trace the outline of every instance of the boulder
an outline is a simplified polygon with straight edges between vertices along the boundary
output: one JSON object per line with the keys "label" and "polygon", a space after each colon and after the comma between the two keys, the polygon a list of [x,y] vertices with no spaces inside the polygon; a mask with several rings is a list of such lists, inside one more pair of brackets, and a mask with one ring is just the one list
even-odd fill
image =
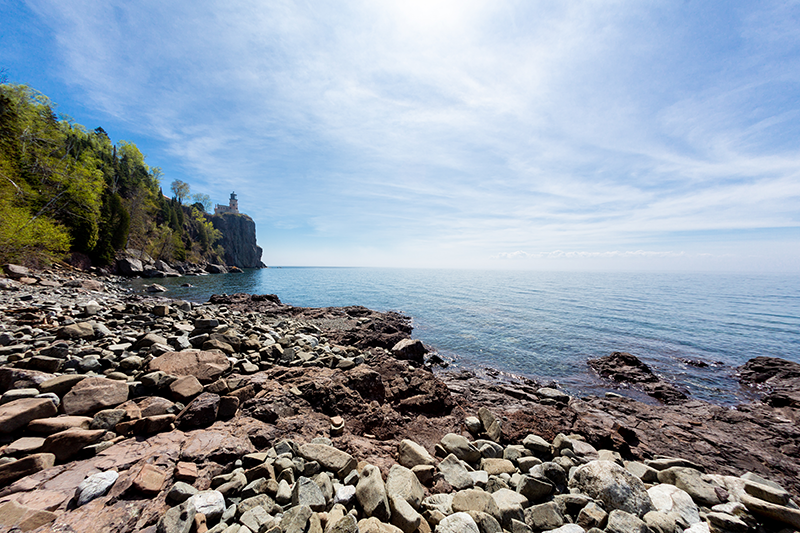
{"label": "boulder", "polygon": [[124,257],[117,260],[116,266],[119,273],[124,276],[136,276],[141,274],[144,270],[142,262],[138,259],[130,257]]}
{"label": "boulder", "polygon": [[424,356],[428,351],[428,350],[419,339],[403,339],[393,346],[391,350],[393,356],[398,359],[410,361],[418,366],[422,366],[424,362]]}
{"label": "boulder", "polygon": [[0,434],[6,434],[11,433],[25,426],[33,420],[51,417],[56,415],[57,409],[53,402],[46,398],[22,398],[0,405]]}
{"label": "boulder", "polygon": [[69,415],[76,415],[91,414],[103,409],[111,408],[121,404],[128,399],[129,390],[126,382],[97,377],[88,377],[75,384],[71,390],[64,396],[62,404],[65,413]]}
{"label": "boulder", "polygon": [[202,393],[185,407],[180,413],[176,420],[176,425],[182,430],[188,430],[207,427],[214,423],[217,417],[220,401],[220,396],[212,393]]}
{"label": "boulder", "polygon": [[602,501],[607,512],[618,509],[642,518],[647,512],[656,510],[642,481],[622,467],[613,462],[596,460],[588,463],[578,468],[569,482],[570,488],[576,488],[593,499]]}
{"label": "boulder", "polygon": [[362,470],[356,489],[356,497],[364,512],[369,517],[374,517],[384,522],[388,522],[391,515],[391,512],[383,480],[379,469],[372,465],[366,464]]}
{"label": "boulder", "polygon": [[299,454],[307,461],[316,461],[325,469],[333,472],[342,478],[356,468],[357,462],[351,455],[334,447],[323,444],[318,444],[313,443],[301,445],[298,449]]}
{"label": "boulder", "polygon": [[674,513],[678,518],[678,524],[685,528],[689,527],[694,524],[700,522],[699,510],[697,506],[690,495],[676,486],[664,483],[655,485],[648,489],[647,492],[657,511],[668,513]]}
{"label": "boulder", "polygon": [[70,459],[86,446],[96,443],[106,434],[105,430],[95,430],[76,428],[71,428],[64,431],[50,435],[45,440],[42,451],[47,453],[51,453],[55,455],[57,461],[62,462],[66,461]]}
{"label": "boulder", "polygon": [[6,486],[16,480],[22,478],[53,466],[56,458],[54,454],[50,453],[40,453],[31,455],[16,461],[0,465],[0,487]]}
{"label": "boulder", "polygon": [[447,453],[455,455],[459,459],[463,460],[469,463],[474,463],[480,460],[481,456],[481,452],[463,436],[453,433],[449,433],[441,438],[441,444]]}
{"label": "boulder", "polygon": [[401,465],[393,465],[388,474],[385,485],[388,498],[397,498],[402,499],[411,505],[414,509],[419,510],[422,501],[425,495],[424,488],[415,474],[409,469]]}
{"label": "boulder", "polygon": [[481,533],[473,518],[467,512],[456,512],[442,519],[436,527],[436,533]]}
{"label": "boulder", "polygon": [[202,383],[210,383],[216,380],[231,367],[227,358],[222,352],[214,351],[201,351],[187,350],[178,352],[168,352],[151,360],[148,366],[150,371],[162,371],[167,374],[178,376],[192,375]]}
{"label": "boulder", "polygon": [[398,462],[403,466],[410,468],[420,465],[435,465],[436,461],[425,448],[413,441],[408,439],[403,439],[398,446]]}
{"label": "boulder", "polygon": [[474,484],[473,480],[466,468],[455,455],[449,454],[446,458],[439,463],[438,468],[447,483],[457,490],[471,488]]}
{"label": "boulder", "polygon": [[79,484],[76,490],[76,505],[79,507],[86,504],[94,499],[105,495],[118,479],[119,475],[116,471],[110,470],[109,471],[99,472],[88,477]]}

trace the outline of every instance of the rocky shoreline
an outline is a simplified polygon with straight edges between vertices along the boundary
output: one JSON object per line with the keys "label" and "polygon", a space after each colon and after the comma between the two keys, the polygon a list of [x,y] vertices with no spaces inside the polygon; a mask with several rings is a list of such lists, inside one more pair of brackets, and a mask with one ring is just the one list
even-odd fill
{"label": "rocky shoreline", "polygon": [[800,365],[758,357],[740,370],[743,381],[765,388],[764,401],[728,408],[680,397],[645,374],[642,390],[664,395],[668,405],[649,405],[616,394],[576,399],[557,389],[512,376],[480,377],[465,371],[433,371],[425,346],[411,339],[410,319],[396,313],[380,313],[361,307],[309,309],[284,305],[273,295],[220,295],[201,305],[131,294],[124,279],[59,268],[0,281],[0,531],[110,531],[264,533],[395,533],[467,531],[477,533],[680,531],[792,531],[800,529],[800,438],[797,389]]}

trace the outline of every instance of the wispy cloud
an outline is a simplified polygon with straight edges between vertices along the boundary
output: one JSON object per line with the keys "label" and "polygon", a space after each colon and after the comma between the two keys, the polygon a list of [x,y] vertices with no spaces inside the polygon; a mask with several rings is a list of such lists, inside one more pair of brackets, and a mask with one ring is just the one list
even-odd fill
{"label": "wispy cloud", "polygon": [[[149,160],[220,201],[235,188],[245,209],[256,219],[267,255],[284,259],[292,254],[269,243],[331,244],[314,262],[347,261],[348,250],[369,248],[382,265],[406,261],[409,250],[418,250],[440,264],[507,257],[498,250],[523,250],[540,259],[559,249],[591,259],[609,254],[646,254],[651,252],[598,252],[592,250],[692,248],[696,232],[796,228],[800,225],[800,73],[800,28],[785,21],[798,16],[798,4],[775,1],[746,5],[616,1],[612,2],[426,1],[347,2],[333,5],[295,1],[115,2],[29,0],[56,37],[63,79],[107,117],[158,147]],[[703,246],[717,247],[704,233]],[[677,231],[688,245],[673,242]]]}

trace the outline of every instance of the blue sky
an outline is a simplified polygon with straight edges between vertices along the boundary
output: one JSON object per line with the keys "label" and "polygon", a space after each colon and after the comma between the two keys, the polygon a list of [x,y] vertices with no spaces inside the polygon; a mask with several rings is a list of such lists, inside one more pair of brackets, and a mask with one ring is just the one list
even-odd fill
{"label": "blue sky", "polygon": [[114,140],[132,140],[164,174],[163,187],[178,178],[222,204],[235,189],[242,210],[254,218],[267,265],[381,266],[543,269],[800,271],[800,1],[434,1],[430,0],[313,2],[301,1],[165,1],[0,0],[0,68],[6,68],[10,81],[32,85],[59,104],[59,110],[91,129],[101,125]]}

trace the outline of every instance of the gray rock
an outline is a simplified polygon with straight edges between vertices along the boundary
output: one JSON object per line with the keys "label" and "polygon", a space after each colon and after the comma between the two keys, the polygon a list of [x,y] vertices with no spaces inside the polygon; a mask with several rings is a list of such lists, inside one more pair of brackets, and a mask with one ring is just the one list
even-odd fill
{"label": "gray rock", "polygon": [[333,524],[330,528],[326,529],[325,533],[359,533],[356,517],[348,513],[343,516]]}
{"label": "gray rock", "polygon": [[434,494],[424,499],[421,506],[428,511],[435,511],[445,515],[453,514],[453,510],[452,506],[453,496],[452,494],[441,493],[439,494]]}
{"label": "gray rock", "polygon": [[501,488],[491,494],[500,512],[500,522],[504,527],[509,528],[512,520],[524,521],[523,507],[528,504],[527,498],[516,492],[506,488]]}
{"label": "gray rock", "polygon": [[343,478],[357,467],[357,462],[351,455],[332,446],[321,444],[304,444],[299,447],[297,451],[306,461],[316,461],[325,469],[334,472],[338,477]]}
{"label": "gray rock", "polygon": [[252,533],[263,533],[268,530],[271,525],[275,523],[275,519],[261,507],[255,507],[242,514],[239,519],[240,523],[249,529]]}
{"label": "gray rock", "polygon": [[448,516],[439,522],[435,529],[436,533],[480,533],[478,526],[470,515],[464,512],[459,512]]}
{"label": "gray rock", "polygon": [[307,533],[306,529],[313,512],[309,506],[296,506],[291,508],[283,514],[280,525],[282,533]]}
{"label": "gray rock", "polygon": [[488,513],[497,520],[502,520],[502,514],[497,504],[491,494],[482,490],[476,489],[469,489],[456,492],[453,496],[452,508],[454,512],[465,512],[474,511]]}
{"label": "gray rock", "polygon": [[157,527],[157,533],[190,533],[194,522],[194,518],[197,511],[194,506],[191,498],[178,506],[173,507],[167,510],[159,521]]}
{"label": "gray rock", "polygon": [[390,497],[389,500],[391,512],[391,523],[399,528],[405,533],[412,533],[417,530],[421,522],[422,518],[420,514],[402,497]]}
{"label": "gray rock", "polygon": [[605,529],[605,533],[651,533],[646,523],[636,516],[621,510],[615,509],[609,514],[608,523]]}
{"label": "gray rock", "polygon": [[557,528],[564,524],[565,520],[556,501],[531,506],[524,510],[525,523],[533,530],[545,530]]}
{"label": "gray rock", "polygon": [[117,480],[119,476],[117,472],[109,470],[110,471],[100,472],[92,475],[83,480],[78,486],[76,490],[76,505],[79,507],[89,502],[98,497],[104,496]]}
{"label": "gray rock", "polygon": [[685,528],[677,526],[676,519],[676,515],[672,513],[666,513],[659,511],[650,511],[642,518],[649,528],[651,533],[674,533],[677,531],[681,531]]}
{"label": "gray rock", "polygon": [[211,522],[220,517],[225,510],[225,502],[223,494],[215,490],[205,490],[197,493],[188,500],[198,513],[204,514]]}
{"label": "gray rock", "polygon": [[528,501],[533,502],[539,501],[551,494],[554,490],[554,486],[549,480],[533,477],[529,475],[522,475],[517,485],[517,492],[526,498]]}
{"label": "gray rock", "polygon": [[658,472],[658,478],[659,482],[672,484],[688,493],[694,501],[701,505],[710,507],[722,503],[722,501],[714,486],[702,479],[702,473],[695,469],[687,467],[671,467]]}
{"label": "gray rock", "polygon": [[441,444],[448,454],[453,454],[459,459],[463,460],[469,463],[474,463],[480,460],[481,454],[479,450],[474,446],[463,436],[452,433],[447,433],[441,440]]}
{"label": "gray rock", "polygon": [[297,479],[293,489],[291,501],[293,506],[303,505],[309,507],[314,511],[324,511],[326,507],[326,500],[320,488],[315,482],[308,478],[302,476]]}
{"label": "gray rock", "polygon": [[414,509],[418,510],[425,495],[424,488],[415,474],[409,469],[400,465],[393,465],[387,476],[385,486],[388,498],[401,498],[410,504]]}
{"label": "gray rock", "polygon": [[347,506],[351,503],[356,496],[356,487],[352,485],[338,485],[336,488],[333,500],[333,504],[341,504]]}
{"label": "gray rock", "polygon": [[455,455],[449,454],[446,458],[439,463],[438,468],[445,480],[456,490],[460,490],[472,487],[474,483],[472,478],[466,468],[458,459]]}
{"label": "gray rock", "polygon": [[356,487],[356,496],[367,517],[375,517],[384,522],[388,522],[391,516],[391,512],[383,480],[380,471],[377,467],[367,464],[362,470],[359,481]]}
{"label": "gray rock", "polygon": [[612,462],[599,460],[590,462],[578,468],[569,483],[570,487],[576,488],[593,499],[602,501],[605,509],[609,511],[619,509],[638,516],[643,516],[648,512],[656,510],[641,480],[617,464]]}
{"label": "gray rock", "polygon": [[658,481],[658,470],[648,466],[643,463],[635,461],[626,461],[624,464],[625,468],[634,475],[646,483],[654,483]]}
{"label": "gray rock", "polygon": [[594,527],[601,528],[606,524],[608,513],[594,502],[590,502],[579,512],[576,519],[576,523],[586,529],[590,529]]}
{"label": "gray rock", "polygon": [[398,449],[398,462],[403,466],[410,468],[419,465],[435,465],[436,461],[428,452],[425,448],[415,442],[408,439],[405,439],[400,442]]}
{"label": "gray rock", "polygon": [[677,518],[677,522],[681,527],[686,528],[700,521],[699,511],[697,506],[690,495],[684,491],[673,485],[667,484],[658,484],[648,489],[647,492],[657,511],[668,513],[674,513]]}
{"label": "gray rock", "polygon": [[178,481],[170,488],[167,494],[167,499],[172,502],[179,504],[184,502],[199,492],[197,489],[191,485],[182,481]]}

